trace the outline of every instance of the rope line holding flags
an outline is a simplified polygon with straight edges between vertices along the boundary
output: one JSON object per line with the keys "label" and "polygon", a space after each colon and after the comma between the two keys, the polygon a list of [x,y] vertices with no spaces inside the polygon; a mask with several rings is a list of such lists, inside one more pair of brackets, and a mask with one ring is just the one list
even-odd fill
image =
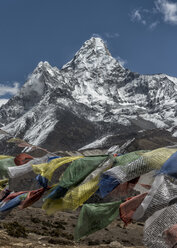
{"label": "rope line holding flags", "polygon": [[9,143],[13,143],[17,145],[18,147],[25,148],[27,147],[33,149],[33,150],[38,149],[44,151],[46,153],[50,154],[54,156],[58,156],[55,153],[51,152],[46,149],[43,148],[39,146],[33,145],[19,138],[14,136],[7,132],[1,129],[0,128],[0,133],[8,136],[12,138],[7,141]]}

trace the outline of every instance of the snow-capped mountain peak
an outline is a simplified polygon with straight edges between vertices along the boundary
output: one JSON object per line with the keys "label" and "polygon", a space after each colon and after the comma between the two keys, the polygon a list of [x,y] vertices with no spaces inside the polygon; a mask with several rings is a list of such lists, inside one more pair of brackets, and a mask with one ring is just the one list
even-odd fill
{"label": "snow-capped mountain peak", "polygon": [[93,53],[93,55],[98,55],[96,56],[102,55],[106,55],[111,56],[111,55],[104,42],[101,38],[95,37],[93,37],[89,40],[87,40],[76,54],[75,56],[78,57],[76,56],[81,56],[85,55],[85,57],[91,56],[91,53]]}
{"label": "snow-capped mountain peak", "polygon": [[102,39],[93,37],[87,41],[83,45],[75,55],[73,59],[63,66],[60,71],[57,67],[53,67],[47,62],[40,62],[34,71],[31,73],[26,82],[16,95],[0,108],[0,125],[15,135],[25,139],[29,142],[38,145],[50,146],[54,143],[54,148],[63,149],[61,146],[79,148],[97,140],[102,140],[105,136],[113,140],[114,134],[118,134],[126,131],[131,132],[156,128],[163,128],[171,131],[174,136],[177,136],[176,126],[177,122],[177,79],[164,74],[148,75],[142,75],[135,73],[123,68],[116,59],[112,57]]}
{"label": "snow-capped mountain peak", "polygon": [[47,76],[47,75],[51,77],[54,77],[56,73],[59,73],[59,69],[57,67],[53,67],[46,61],[43,62],[42,60],[41,62],[39,62],[37,66],[33,72],[32,74],[41,74],[41,76],[43,75]]}
{"label": "snow-capped mountain peak", "polygon": [[117,60],[112,57],[109,51],[104,42],[101,38],[93,37],[89,40],[87,40],[76,54],[72,60],[62,67],[62,69],[70,69],[70,68],[74,69],[81,70],[84,68],[90,69],[91,70],[95,70],[102,67],[106,67],[106,65],[109,65],[109,69],[114,65],[116,64],[122,67]]}

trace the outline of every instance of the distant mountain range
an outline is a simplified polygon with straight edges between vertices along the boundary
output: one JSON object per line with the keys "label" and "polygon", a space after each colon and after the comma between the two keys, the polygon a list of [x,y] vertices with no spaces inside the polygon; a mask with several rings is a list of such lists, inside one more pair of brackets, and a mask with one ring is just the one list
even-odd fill
{"label": "distant mountain range", "polygon": [[[74,58],[65,65],[60,70],[56,67],[52,67],[48,62],[40,62],[18,93],[5,104],[0,107],[0,128],[35,145],[39,145],[52,151],[61,150],[77,150],[85,146],[85,149],[96,148],[105,148],[117,144],[122,145],[127,139],[138,136],[141,141],[146,135],[146,142],[148,138],[155,146],[175,144],[177,140],[177,79],[164,74],[146,75],[140,75],[122,67],[118,60],[112,57],[103,41],[99,38],[92,37],[91,39],[85,42],[79,51],[75,54]],[[9,146],[4,143],[5,138],[1,133],[0,138],[0,143],[1,153],[10,153]],[[142,143],[138,148],[144,147]]]}

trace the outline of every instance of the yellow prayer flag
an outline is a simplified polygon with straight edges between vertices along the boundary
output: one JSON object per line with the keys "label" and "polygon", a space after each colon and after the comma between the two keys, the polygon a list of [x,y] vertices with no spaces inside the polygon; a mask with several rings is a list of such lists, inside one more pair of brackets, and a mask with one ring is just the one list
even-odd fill
{"label": "yellow prayer flag", "polygon": [[83,158],[83,156],[76,156],[74,157],[66,157],[58,158],[54,159],[48,163],[45,163],[32,165],[33,169],[36,174],[42,174],[40,175],[50,180],[52,179],[52,176],[55,170],[61,166],[68,163],[78,159]]}

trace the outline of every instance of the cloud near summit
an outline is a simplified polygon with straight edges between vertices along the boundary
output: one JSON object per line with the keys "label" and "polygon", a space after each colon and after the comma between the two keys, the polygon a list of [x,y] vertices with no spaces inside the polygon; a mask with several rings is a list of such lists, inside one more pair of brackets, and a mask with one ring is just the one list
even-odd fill
{"label": "cloud near summit", "polygon": [[9,86],[2,84],[0,84],[0,106],[6,103],[9,99],[5,98],[7,97],[6,94],[14,96],[12,95],[14,95],[18,92],[20,84],[16,82],[12,84],[14,85],[13,86]]}
{"label": "cloud near summit", "polygon": [[2,96],[6,94],[14,95],[18,92],[19,86],[19,84],[20,83],[16,82],[12,84],[14,85],[10,87],[11,86],[7,86],[3,84],[0,84],[0,96]]}

